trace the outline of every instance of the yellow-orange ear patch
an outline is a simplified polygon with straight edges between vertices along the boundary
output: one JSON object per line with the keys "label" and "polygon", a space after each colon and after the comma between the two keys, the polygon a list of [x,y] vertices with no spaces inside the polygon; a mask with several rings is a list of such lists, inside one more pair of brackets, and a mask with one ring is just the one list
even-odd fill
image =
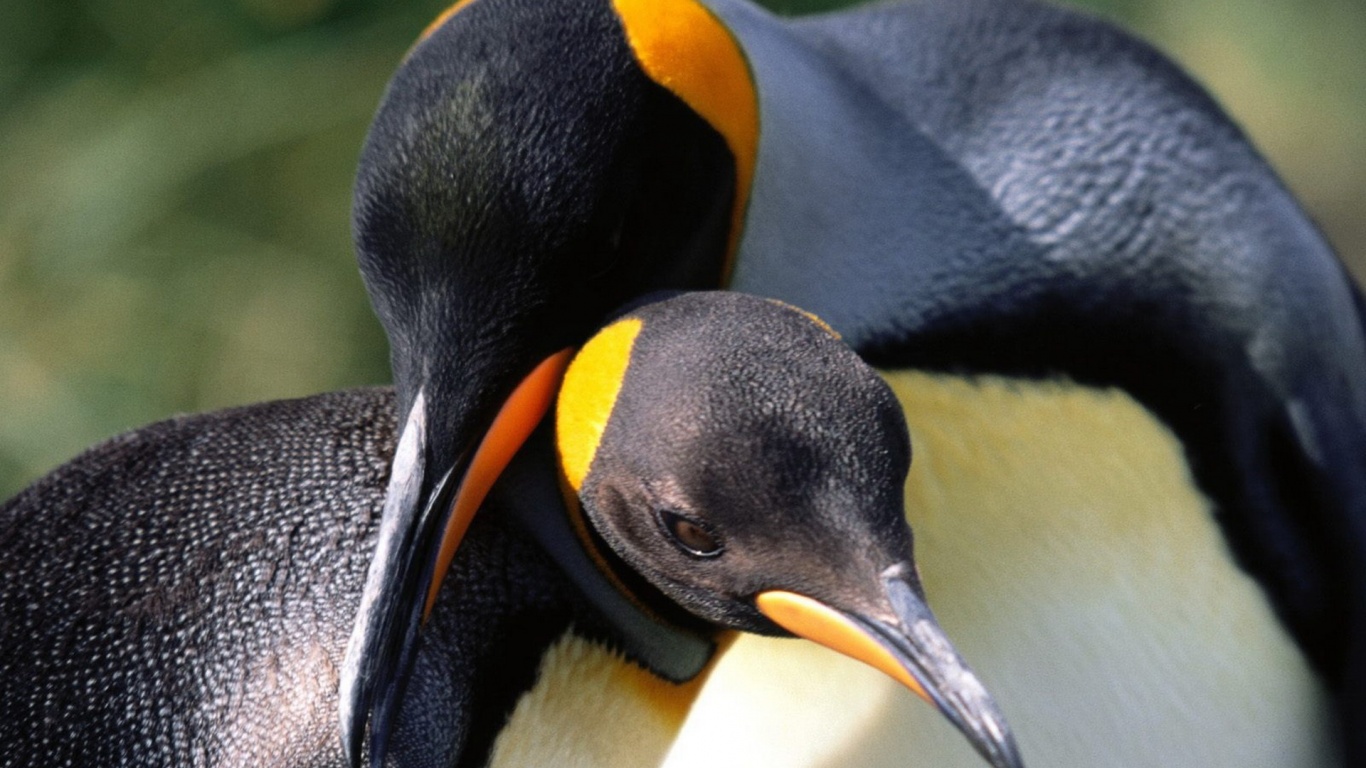
{"label": "yellow-orange ear patch", "polygon": [[497,479],[543,418],[553,399],[569,361],[571,350],[565,349],[545,359],[516,387],[502,407],[476,449],[455,496],[438,553],[434,574],[424,606],[424,621],[430,616],[441,585],[455,553],[480,506]]}
{"label": "yellow-orange ear patch", "polygon": [[425,40],[459,11],[472,2],[474,0],[458,0],[439,15],[422,31],[414,45],[415,46]]}
{"label": "yellow-orange ear patch", "polygon": [[579,491],[590,467],[620,391],[635,340],[644,324],[637,318],[627,318],[611,324],[588,341],[572,361],[564,377],[557,404],[556,429],[557,448],[565,477],[573,491]]}
{"label": "yellow-orange ear patch", "polygon": [[682,100],[722,135],[735,159],[736,185],[725,275],[728,279],[740,235],[756,161],[759,125],[757,95],[746,57],[733,36],[715,15],[696,0],[613,0],[613,5],[623,25],[628,42],[646,75]]}

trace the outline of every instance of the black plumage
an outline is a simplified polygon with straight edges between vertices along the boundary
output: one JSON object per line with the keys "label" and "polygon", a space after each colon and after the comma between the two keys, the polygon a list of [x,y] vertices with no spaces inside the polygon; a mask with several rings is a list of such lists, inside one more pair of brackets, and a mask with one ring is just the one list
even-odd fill
{"label": "black plumage", "polygon": [[[166,421],[120,436],[79,456],[0,506],[0,762],[7,766],[264,765],[337,766],[344,764],[335,718],[338,671],[371,552],[394,445],[394,394],[385,388],[336,393]],[[482,765],[505,713],[530,684],[544,647],[566,630],[574,607],[566,583],[533,542],[492,513],[472,530],[424,639],[410,686],[415,704],[391,745],[394,765]]]}

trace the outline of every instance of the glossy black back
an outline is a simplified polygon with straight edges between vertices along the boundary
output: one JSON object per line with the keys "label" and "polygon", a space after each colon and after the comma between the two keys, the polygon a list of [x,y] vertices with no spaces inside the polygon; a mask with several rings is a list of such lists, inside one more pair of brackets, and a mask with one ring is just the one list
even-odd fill
{"label": "glossy black back", "polygon": [[[357,390],[170,420],[118,437],[83,454],[0,506],[0,719],[0,762],[7,766],[94,765],[344,766],[336,723],[338,669],[356,610],[380,512],[394,440],[393,395],[389,390]],[[407,764],[480,766],[515,699],[533,680],[542,651],[567,628],[574,603],[557,572],[524,535],[502,523],[495,511],[474,525],[455,563],[415,664],[410,699],[390,753]]]}

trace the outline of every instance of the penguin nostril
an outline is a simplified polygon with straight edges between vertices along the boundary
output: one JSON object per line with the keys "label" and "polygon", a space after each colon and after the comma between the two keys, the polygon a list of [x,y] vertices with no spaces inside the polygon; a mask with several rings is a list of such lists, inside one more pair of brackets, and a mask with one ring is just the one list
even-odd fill
{"label": "penguin nostril", "polygon": [[713,557],[719,555],[723,549],[717,537],[706,524],[669,510],[659,510],[657,514],[661,525],[676,545],[690,555],[701,557]]}

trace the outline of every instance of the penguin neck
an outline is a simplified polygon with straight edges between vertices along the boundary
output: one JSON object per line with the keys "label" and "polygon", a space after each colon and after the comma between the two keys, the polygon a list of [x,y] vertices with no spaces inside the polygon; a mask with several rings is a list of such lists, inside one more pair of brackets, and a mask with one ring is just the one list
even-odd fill
{"label": "penguin neck", "polygon": [[664,627],[701,638],[711,638],[717,633],[715,628],[687,612],[669,599],[614,552],[585,512],[581,502],[561,472],[559,487],[565,507],[565,516],[583,551],[596,567],[595,571],[611,585],[639,614]]}
{"label": "penguin neck", "polygon": [[706,668],[719,649],[715,630],[686,614],[632,570],[607,547],[584,514],[573,492],[546,469],[558,465],[554,458],[553,435],[548,420],[539,427],[505,471],[494,491],[501,507],[539,543],[601,620],[611,638],[625,655],[665,681],[679,683],[696,679]]}

